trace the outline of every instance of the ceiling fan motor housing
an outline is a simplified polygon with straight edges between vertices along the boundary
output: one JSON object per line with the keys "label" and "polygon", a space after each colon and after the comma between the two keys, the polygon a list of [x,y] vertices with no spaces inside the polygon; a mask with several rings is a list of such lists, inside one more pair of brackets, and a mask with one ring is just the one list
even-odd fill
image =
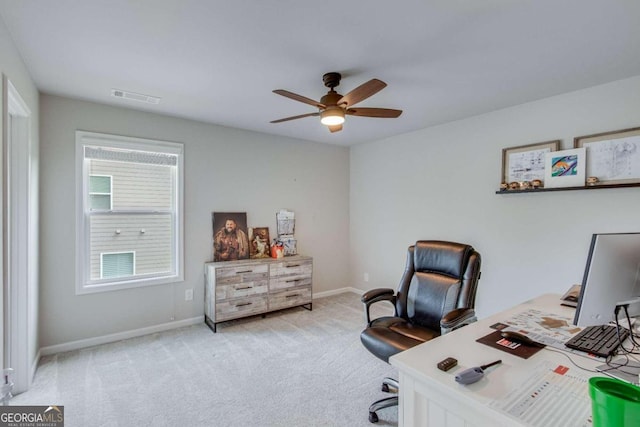
{"label": "ceiling fan motor housing", "polygon": [[330,88],[332,89],[340,84],[341,76],[341,74],[336,72],[330,72],[323,75],[323,81],[325,86]]}
{"label": "ceiling fan motor housing", "polygon": [[321,104],[325,105],[326,106],[333,106],[337,105],[339,100],[343,97],[342,95],[332,90],[329,92],[321,98]]}

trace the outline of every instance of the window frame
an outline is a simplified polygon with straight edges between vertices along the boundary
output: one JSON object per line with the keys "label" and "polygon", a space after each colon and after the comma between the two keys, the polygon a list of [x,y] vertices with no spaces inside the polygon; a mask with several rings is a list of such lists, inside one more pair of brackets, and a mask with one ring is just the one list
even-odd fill
{"label": "window frame", "polygon": [[[171,284],[184,281],[184,145],[180,143],[83,131],[77,130],[76,135],[76,293],[78,295],[157,285]],[[92,213],[89,207],[89,180],[88,159],[85,159],[85,150],[87,146],[162,153],[176,156],[174,197],[173,201],[175,208],[171,210],[173,230],[172,237],[172,264],[173,270],[165,274],[154,274],[102,279],[90,279],[90,218]],[[92,214],[102,214],[109,212],[126,214],[132,212],[121,210],[116,211],[95,210]],[[112,187],[111,204],[113,209],[113,189]],[[124,249],[117,252],[130,252]]]}

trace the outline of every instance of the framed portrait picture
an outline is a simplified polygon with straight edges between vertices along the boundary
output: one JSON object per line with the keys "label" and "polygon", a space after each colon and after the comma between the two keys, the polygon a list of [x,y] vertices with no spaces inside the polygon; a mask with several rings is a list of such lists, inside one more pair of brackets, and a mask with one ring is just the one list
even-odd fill
{"label": "framed portrait picture", "polygon": [[240,260],[249,258],[249,241],[247,233],[247,217],[245,212],[212,212],[213,232],[213,258],[214,262]]}
{"label": "framed portrait picture", "polygon": [[565,150],[546,153],[545,162],[545,178],[544,183],[546,188],[569,187],[583,187],[585,183],[586,157],[585,148],[577,148],[575,149]]}
{"label": "framed portrait picture", "polygon": [[586,166],[586,176],[598,178],[598,182],[605,184],[617,184],[640,183],[640,127],[578,137],[574,138],[574,148],[586,148],[587,161]]}
{"label": "framed portrait picture", "polygon": [[268,258],[270,257],[270,248],[269,227],[253,227],[249,229],[249,239],[250,257],[251,259]]}
{"label": "framed portrait picture", "polygon": [[536,179],[545,180],[545,155],[550,152],[559,150],[560,146],[560,140],[549,141],[502,149],[502,169],[501,182],[505,183],[529,181]]}

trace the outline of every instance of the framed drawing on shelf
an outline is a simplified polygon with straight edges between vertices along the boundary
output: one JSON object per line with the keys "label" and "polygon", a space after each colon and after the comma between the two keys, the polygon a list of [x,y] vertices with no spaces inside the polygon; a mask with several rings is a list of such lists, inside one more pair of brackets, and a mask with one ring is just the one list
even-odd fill
{"label": "framed drawing on shelf", "polygon": [[502,169],[501,182],[505,183],[531,181],[536,179],[545,180],[545,156],[547,153],[559,150],[560,146],[560,140],[550,141],[520,146],[502,149]]}
{"label": "framed drawing on shelf", "polygon": [[545,153],[545,179],[544,181],[545,187],[553,188],[562,187],[583,187],[585,184],[585,179],[586,161],[585,148],[574,148],[576,149],[565,150]]}
{"label": "framed drawing on shelf", "polygon": [[254,227],[249,229],[249,237],[250,257],[251,259],[262,258],[270,258],[270,248],[269,227]]}
{"label": "framed drawing on shelf", "polygon": [[597,178],[599,183],[606,184],[617,184],[640,183],[640,127],[584,136],[574,138],[574,148],[586,148],[587,161],[586,166],[586,176]]}
{"label": "framed drawing on shelf", "polygon": [[247,217],[245,212],[212,212],[213,232],[213,258],[214,262],[239,260],[249,258],[249,241],[247,235]]}

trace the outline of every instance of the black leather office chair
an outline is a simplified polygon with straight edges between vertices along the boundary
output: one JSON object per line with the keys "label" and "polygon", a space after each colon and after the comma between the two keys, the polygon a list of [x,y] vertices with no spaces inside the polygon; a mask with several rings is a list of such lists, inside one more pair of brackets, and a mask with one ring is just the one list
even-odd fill
{"label": "black leather office chair", "polygon": [[[480,277],[481,257],[470,245],[441,241],[419,241],[408,249],[405,270],[395,295],[393,289],[374,289],[367,292],[362,296],[362,301],[365,305],[367,328],[361,332],[361,342],[371,353],[388,363],[389,357],[393,355],[475,321],[475,300],[477,284]],[[395,315],[370,320],[370,305],[380,301],[388,301],[395,305]],[[377,410],[398,404],[398,397],[394,396],[374,402],[369,409],[369,421],[373,423],[378,421]],[[398,382],[390,378],[384,378],[382,390],[386,392],[390,391],[389,386],[398,389]]]}

